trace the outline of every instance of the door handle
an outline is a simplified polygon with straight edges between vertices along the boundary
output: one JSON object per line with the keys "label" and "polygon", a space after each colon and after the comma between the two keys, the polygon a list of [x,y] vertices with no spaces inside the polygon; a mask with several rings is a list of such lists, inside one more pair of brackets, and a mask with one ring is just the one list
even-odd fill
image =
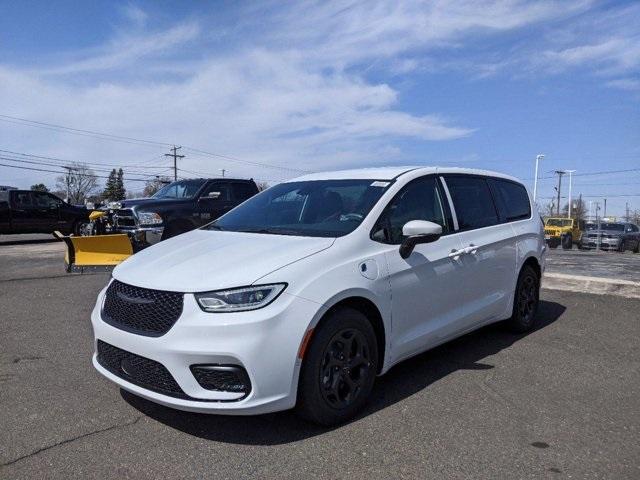
{"label": "door handle", "polygon": [[466,253],[466,248],[461,249],[457,250],[452,250],[448,255],[449,258],[456,258]]}
{"label": "door handle", "polygon": [[464,248],[465,253],[472,254],[476,254],[479,247],[473,244],[468,245],[470,246]]}

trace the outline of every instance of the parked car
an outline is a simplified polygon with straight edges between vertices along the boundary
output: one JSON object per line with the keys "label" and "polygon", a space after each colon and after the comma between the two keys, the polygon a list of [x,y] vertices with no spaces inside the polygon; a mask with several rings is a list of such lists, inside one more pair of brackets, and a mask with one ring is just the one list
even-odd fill
{"label": "parked car", "polygon": [[258,192],[257,184],[252,180],[226,178],[212,179],[199,178],[176,181],[166,185],[149,198],[134,199],[112,202],[104,208],[108,214],[106,221],[110,223],[106,233],[127,233],[139,246],[147,246],[204,225],[219,217]]}
{"label": "parked car", "polygon": [[596,225],[584,232],[580,240],[580,249],[592,249],[599,248],[603,250],[610,250],[621,251],[630,250],[637,254],[640,249],[640,228],[636,225],[631,223],[618,222],[614,223],[601,223],[599,229]]}
{"label": "parked car", "polygon": [[503,320],[518,333],[535,328],[540,284],[546,252],[542,225],[525,187],[514,178],[486,171],[446,168],[381,168],[312,174],[271,187],[204,227],[147,248],[115,267],[112,280],[99,295],[91,317],[95,336],[94,366],[100,373],[130,392],[166,406],[188,411],[230,414],[257,414],[295,407],[304,418],[327,425],[346,421],[362,409],[377,377],[401,361],[485,325]]}
{"label": "parked car", "polygon": [[572,218],[551,217],[546,219],[544,233],[545,231],[545,240],[550,248],[556,248],[561,244],[563,249],[572,249],[574,242],[581,238],[584,227],[583,222]]}
{"label": "parked car", "polygon": [[51,193],[38,191],[11,189],[0,191],[0,234],[51,233],[56,230],[66,233],[78,233],[82,227],[88,220],[89,213],[86,209],[70,205]]}

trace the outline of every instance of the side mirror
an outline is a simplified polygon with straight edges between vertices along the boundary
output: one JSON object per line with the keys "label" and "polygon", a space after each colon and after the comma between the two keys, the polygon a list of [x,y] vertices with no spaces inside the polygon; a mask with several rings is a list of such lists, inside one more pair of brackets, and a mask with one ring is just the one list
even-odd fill
{"label": "side mirror", "polygon": [[435,223],[422,220],[415,220],[407,222],[403,227],[402,232],[405,238],[400,247],[399,252],[402,258],[407,258],[410,256],[416,245],[433,242],[439,239],[442,234],[442,227]]}

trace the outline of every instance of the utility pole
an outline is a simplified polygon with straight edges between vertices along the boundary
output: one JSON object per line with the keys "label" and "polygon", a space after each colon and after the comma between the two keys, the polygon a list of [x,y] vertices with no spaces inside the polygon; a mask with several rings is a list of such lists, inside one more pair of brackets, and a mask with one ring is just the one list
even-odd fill
{"label": "utility pole", "polygon": [[556,208],[557,216],[560,217],[560,209],[561,187],[561,181],[562,177],[566,172],[563,170],[556,170],[555,172],[558,176],[558,185],[556,189],[557,191],[557,204]]}
{"label": "utility pole", "polygon": [[66,199],[68,203],[71,203],[70,194],[70,187],[73,182],[73,178],[71,176],[71,171],[76,170],[74,167],[66,166],[61,167],[67,170],[66,176],[65,174],[66,186]]}
{"label": "utility pole", "polygon": [[601,226],[600,223],[600,219],[598,213],[600,209],[600,205],[599,202],[595,202],[596,222],[597,227],[596,234],[596,250],[600,250],[601,234],[600,230]]}
{"label": "utility pole", "polygon": [[220,169],[222,177],[224,178],[225,176],[226,169],[222,168],[223,169]]}
{"label": "utility pole", "polygon": [[608,199],[604,198],[604,210],[603,217],[606,218],[607,214],[607,200]]}
{"label": "utility pole", "polygon": [[537,191],[538,173],[539,161],[543,159],[545,156],[544,154],[540,154],[536,156],[535,169],[534,185],[533,194],[533,200],[535,204],[536,199]]}
{"label": "utility pole", "polygon": [[628,202],[626,202],[626,213],[625,218],[628,223],[630,221],[629,206]]}
{"label": "utility pole", "polygon": [[572,174],[577,170],[564,170],[566,171],[564,172],[569,174],[569,191],[568,212],[568,218],[571,218],[572,204]]}
{"label": "utility pole", "polygon": [[174,181],[177,181],[177,159],[179,158],[183,158],[186,156],[184,155],[178,155],[176,151],[182,148],[181,146],[176,147],[175,145],[170,149],[173,152],[169,154],[165,154],[165,156],[169,157],[173,157],[174,165],[173,167],[174,171]]}

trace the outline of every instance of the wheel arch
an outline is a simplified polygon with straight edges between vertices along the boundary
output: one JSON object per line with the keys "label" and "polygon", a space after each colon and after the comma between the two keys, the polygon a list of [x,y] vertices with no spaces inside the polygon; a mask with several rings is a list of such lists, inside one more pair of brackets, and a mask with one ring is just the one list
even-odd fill
{"label": "wheel arch", "polygon": [[[314,332],[318,328],[329,315],[341,308],[351,308],[364,314],[371,324],[375,332],[378,351],[378,374],[383,370],[387,346],[387,334],[384,320],[379,308],[371,299],[358,295],[350,295],[336,301],[324,310],[322,314],[313,327]],[[314,339],[312,335],[309,340]]]}
{"label": "wheel arch", "polygon": [[532,267],[540,280],[542,276],[542,272],[540,264],[537,258],[533,256],[528,256],[524,261],[521,266],[520,271],[519,270],[518,275],[522,270],[527,265]]}

